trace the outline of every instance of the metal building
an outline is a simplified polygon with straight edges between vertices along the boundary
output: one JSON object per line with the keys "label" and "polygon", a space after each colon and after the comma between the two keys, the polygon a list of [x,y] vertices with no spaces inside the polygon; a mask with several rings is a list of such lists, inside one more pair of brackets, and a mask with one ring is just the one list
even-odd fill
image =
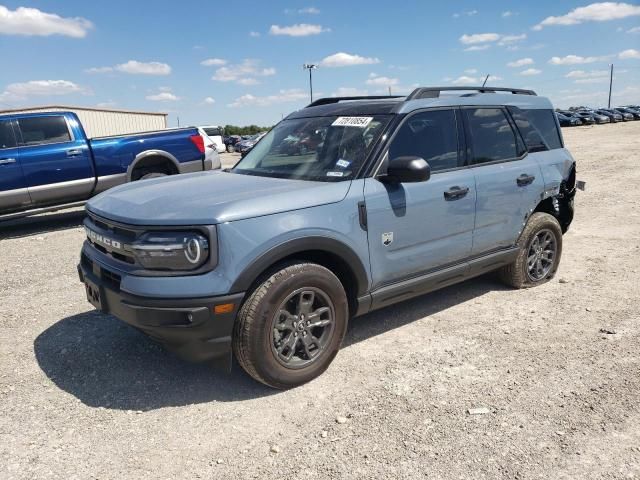
{"label": "metal building", "polygon": [[167,113],[133,111],[63,105],[45,105],[47,106],[29,107],[20,109],[0,110],[0,115],[5,114],[35,112],[66,111],[70,111],[77,114],[88,136],[93,137],[106,136],[157,130],[167,128]]}

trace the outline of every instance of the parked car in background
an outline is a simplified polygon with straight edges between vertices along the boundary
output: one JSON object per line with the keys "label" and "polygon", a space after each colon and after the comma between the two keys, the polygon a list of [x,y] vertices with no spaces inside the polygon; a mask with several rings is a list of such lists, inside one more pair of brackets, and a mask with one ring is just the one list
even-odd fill
{"label": "parked car in background", "polygon": [[236,145],[236,151],[240,153],[244,156],[249,152],[266,133],[267,132],[262,132],[251,136],[245,140],[243,140]]}
{"label": "parked car in background", "polygon": [[213,142],[218,153],[226,152],[226,146],[223,139],[224,129],[218,126],[203,126],[199,128],[202,128],[206,134]]}
{"label": "parked car in background", "polygon": [[[418,88],[406,97],[322,98],[282,119],[233,169],[117,187],[91,200],[87,206],[86,235],[77,269],[90,303],[99,310],[116,316],[189,360],[231,363],[232,352],[245,371],[259,382],[282,390],[306,383],[324,372],[340,349],[350,318],[493,271],[513,289],[542,285],[554,278],[561,259],[564,235],[573,220],[577,165],[563,143],[551,102],[529,90],[466,87],[479,93],[473,96],[439,95],[457,88]],[[299,148],[291,147],[291,141],[306,142]]]}
{"label": "parked car in background", "polygon": [[581,120],[577,118],[567,116],[559,112],[555,112],[561,127],[563,127],[578,126],[582,124]]}
{"label": "parked car in background", "polygon": [[584,107],[580,107],[576,110],[571,110],[577,113],[582,114],[589,115],[594,118],[597,124],[601,124],[610,123],[611,121],[610,117],[597,113],[595,110]]}
{"label": "parked car in background", "polygon": [[606,116],[609,118],[611,123],[615,123],[618,122],[623,121],[623,118],[621,114],[605,109],[595,109],[596,113]]}
{"label": "parked car in background", "polygon": [[626,119],[627,118],[635,120],[640,119],[640,111],[635,110],[630,108],[622,107],[617,107],[613,109],[613,110],[624,115]]}
{"label": "parked car in background", "polygon": [[212,165],[205,160],[204,140],[196,127],[95,138],[88,138],[76,114],[71,112],[40,112],[6,115],[0,116],[0,221],[83,204],[89,198],[118,184],[157,177],[212,169]]}
{"label": "parked car in background", "polygon": [[203,138],[205,149],[205,162],[211,165],[211,169],[217,169],[221,168],[221,162],[218,154],[218,150],[216,146],[214,141],[207,135],[204,129],[199,127],[198,130],[200,134]]}
{"label": "parked car in background", "polygon": [[235,148],[236,144],[242,140],[241,136],[237,135],[230,135],[224,137],[224,141],[227,153],[231,153],[235,152]]}
{"label": "parked car in background", "polygon": [[557,110],[557,112],[562,114],[570,118],[574,118],[580,120],[582,124],[594,124],[597,122],[592,115],[588,113],[583,113],[565,110]]}

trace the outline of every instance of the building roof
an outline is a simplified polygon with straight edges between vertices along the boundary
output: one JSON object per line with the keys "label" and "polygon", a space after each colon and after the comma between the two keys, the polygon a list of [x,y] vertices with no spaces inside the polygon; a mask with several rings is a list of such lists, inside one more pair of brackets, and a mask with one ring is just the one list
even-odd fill
{"label": "building roof", "polygon": [[0,110],[0,114],[8,114],[12,113],[34,111],[46,109],[52,109],[64,111],[69,110],[80,110],[104,112],[147,115],[152,115],[156,116],[161,115],[166,117],[169,113],[159,112],[155,112],[141,111],[118,109],[82,106],[62,105],[43,105],[39,106],[30,106],[28,107]]}

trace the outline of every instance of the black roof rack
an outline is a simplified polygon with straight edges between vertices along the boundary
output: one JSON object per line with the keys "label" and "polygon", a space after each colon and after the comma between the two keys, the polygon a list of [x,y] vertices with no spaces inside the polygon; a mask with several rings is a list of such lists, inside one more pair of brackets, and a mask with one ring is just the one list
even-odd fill
{"label": "black roof rack", "polygon": [[328,97],[319,99],[314,101],[305,107],[306,108],[337,103],[342,101],[365,100],[371,100],[392,99],[403,98],[406,96],[394,96],[387,95],[383,96],[359,96],[337,97]]}
{"label": "black roof rack", "polygon": [[420,87],[415,89],[411,94],[406,97],[406,101],[425,98],[437,98],[440,96],[440,92],[445,91],[476,91],[482,93],[509,92],[513,94],[536,95],[535,91],[531,90],[513,88],[491,87],[454,86],[456,87]]}

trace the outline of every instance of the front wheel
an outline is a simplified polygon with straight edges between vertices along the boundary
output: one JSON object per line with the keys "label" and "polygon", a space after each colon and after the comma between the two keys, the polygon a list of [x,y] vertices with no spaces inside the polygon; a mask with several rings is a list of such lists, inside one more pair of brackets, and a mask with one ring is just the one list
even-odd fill
{"label": "front wheel", "polygon": [[515,288],[526,288],[536,286],[546,282],[553,278],[559,265],[562,251],[562,230],[556,218],[549,214],[536,211],[529,219],[518,240],[519,253],[513,263],[502,268],[498,272],[501,279],[506,284]]}
{"label": "front wheel", "polygon": [[345,291],[340,281],[329,269],[313,263],[295,263],[284,267],[268,277],[250,293],[239,313],[233,336],[233,350],[238,361],[247,373],[255,379],[273,388],[284,389],[295,387],[312,380],[324,372],[337,354],[345,334],[348,320],[348,304]]}

